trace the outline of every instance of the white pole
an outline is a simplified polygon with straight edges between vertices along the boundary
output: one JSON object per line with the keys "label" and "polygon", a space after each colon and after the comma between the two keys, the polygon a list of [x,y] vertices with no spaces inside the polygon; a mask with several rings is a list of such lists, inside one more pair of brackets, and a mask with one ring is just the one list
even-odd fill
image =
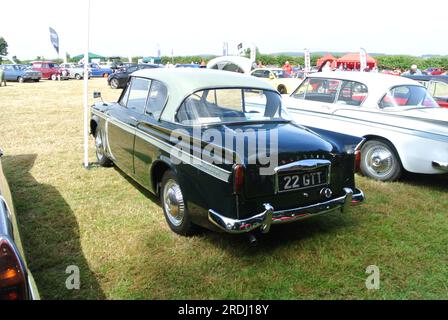
{"label": "white pole", "polygon": [[89,128],[89,117],[88,94],[88,73],[89,51],[89,45],[90,23],[90,0],[86,0],[87,4],[87,23],[86,40],[86,44],[84,56],[84,168],[89,169],[88,152]]}

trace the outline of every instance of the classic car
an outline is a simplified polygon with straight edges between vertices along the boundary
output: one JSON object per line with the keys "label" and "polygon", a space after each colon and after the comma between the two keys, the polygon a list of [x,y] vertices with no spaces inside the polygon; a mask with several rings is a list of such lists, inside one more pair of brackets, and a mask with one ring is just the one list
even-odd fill
{"label": "classic car", "polygon": [[137,64],[139,65],[134,65],[126,67],[124,67],[118,71],[108,76],[108,83],[110,87],[114,89],[123,88],[125,87],[129,79],[130,74],[138,70],[144,69],[159,68],[159,66],[158,65],[150,64]]}
{"label": "classic car", "polygon": [[[73,79],[80,80],[84,78],[84,69],[80,66],[77,65],[73,63],[63,63],[59,65],[61,66],[60,67],[66,70],[67,70],[69,79]],[[89,72],[88,78],[90,78],[90,74]]]}
{"label": "classic car", "polygon": [[291,77],[289,74],[280,68],[260,68],[252,71],[251,75],[256,77],[266,79],[282,94],[292,93],[302,81],[301,79]]}
{"label": "classic car", "polygon": [[20,83],[27,81],[33,81],[37,82],[41,79],[42,75],[40,72],[31,70],[25,66],[16,64],[3,64],[5,65],[0,65],[0,67],[4,72],[4,76],[6,81],[16,81]]}
{"label": "classic car", "polygon": [[39,299],[39,294],[35,282],[31,273],[27,266],[18,228],[15,211],[11,194],[7,181],[3,172],[2,161],[3,152],[0,149],[0,300],[31,300]]}
{"label": "classic car", "polygon": [[404,77],[415,80],[419,82],[425,86],[430,94],[434,99],[441,107],[448,108],[448,76],[442,76],[420,75],[417,76],[411,75],[404,76]]}
{"label": "classic car", "polygon": [[442,75],[446,73],[446,71],[442,68],[429,68],[423,71],[423,72],[428,75],[434,75],[432,76]]}
{"label": "classic car", "polygon": [[289,96],[283,100],[293,118],[298,122],[309,127],[322,128],[336,132],[355,135],[365,139],[361,147],[361,156],[360,171],[366,176],[383,181],[397,180],[404,171],[425,174],[442,174],[448,172],[448,110],[440,107],[428,93],[425,87],[416,81],[402,77],[374,73],[352,72],[332,72],[313,74],[307,77],[301,85]]}
{"label": "classic car", "polygon": [[[351,205],[363,202],[364,194],[355,187],[354,172],[356,147],[362,139],[353,136],[329,133],[321,129],[319,134],[291,122],[282,106],[281,97],[267,82],[250,76],[214,70],[180,69],[144,69],[135,72],[116,103],[97,103],[91,107],[90,129],[95,141],[97,159],[100,166],[115,165],[152,193],[160,197],[165,218],[171,230],[182,235],[189,235],[199,226],[230,233],[248,233],[256,229],[266,233],[271,225],[299,220],[323,213],[346,211]],[[258,152],[245,145],[245,141],[250,145],[256,144]],[[94,96],[101,97],[97,91]],[[269,161],[265,161],[269,152]]]}
{"label": "classic car", "polygon": [[90,73],[91,77],[101,77],[106,78],[111,74],[113,73],[112,69],[107,67],[101,67],[99,64],[95,63],[89,63],[88,65],[88,69]]}
{"label": "classic car", "polygon": [[63,75],[59,66],[59,65],[51,61],[33,61],[32,64],[31,69],[35,71],[37,71],[41,73],[43,79],[56,80],[59,78],[64,79],[68,79],[68,74]]}

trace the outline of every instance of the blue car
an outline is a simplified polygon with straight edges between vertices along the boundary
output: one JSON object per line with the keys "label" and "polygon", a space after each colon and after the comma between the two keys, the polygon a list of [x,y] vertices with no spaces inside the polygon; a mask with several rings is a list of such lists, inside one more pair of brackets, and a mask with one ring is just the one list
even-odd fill
{"label": "blue car", "polygon": [[16,81],[22,83],[26,81],[32,81],[37,82],[41,79],[42,75],[40,72],[31,70],[31,69],[24,65],[12,64],[7,64],[3,65],[0,65],[0,68],[4,71],[5,81]]}
{"label": "blue car", "polygon": [[101,77],[108,78],[109,75],[113,73],[113,71],[111,68],[105,67],[100,67],[98,64],[94,63],[89,63],[89,68],[91,75],[91,77]]}

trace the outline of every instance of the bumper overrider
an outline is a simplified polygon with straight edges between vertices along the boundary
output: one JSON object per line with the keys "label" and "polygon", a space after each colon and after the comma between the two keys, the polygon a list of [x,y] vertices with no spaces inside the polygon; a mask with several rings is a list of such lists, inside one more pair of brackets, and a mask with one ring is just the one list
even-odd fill
{"label": "bumper overrider", "polygon": [[291,222],[326,213],[337,212],[347,212],[350,206],[359,204],[365,200],[364,194],[361,190],[355,189],[355,193],[351,188],[344,188],[345,195],[332,200],[302,207],[279,211],[275,211],[272,205],[268,204],[264,204],[265,211],[251,217],[242,220],[228,218],[210,209],[208,215],[209,221],[223,231],[234,234],[239,234],[249,232],[259,228],[262,233],[268,233],[272,224],[278,224]]}

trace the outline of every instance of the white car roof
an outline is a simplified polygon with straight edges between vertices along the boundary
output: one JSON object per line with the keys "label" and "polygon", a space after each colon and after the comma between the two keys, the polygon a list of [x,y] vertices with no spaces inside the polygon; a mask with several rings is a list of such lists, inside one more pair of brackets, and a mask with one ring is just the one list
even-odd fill
{"label": "white car roof", "polygon": [[249,59],[245,57],[237,56],[220,56],[222,57],[218,57],[211,60],[207,63],[207,69],[211,69],[215,67],[216,65],[219,68],[228,63],[231,63],[236,65],[240,67],[244,72],[244,73],[249,74],[253,68],[254,62]]}
{"label": "white car roof", "polygon": [[334,72],[320,72],[311,74],[306,78],[325,78],[345,80],[360,82],[368,87],[368,96],[363,103],[364,106],[376,106],[379,100],[393,87],[403,85],[414,85],[424,87],[423,85],[416,81],[408,78],[378,73],[366,72],[347,72],[338,71]]}
{"label": "white car roof", "polygon": [[179,68],[156,68],[152,69],[143,69],[132,73],[132,76],[157,80],[165,84],[168,90],[168,101],[160,118],[167,121],[174,121],[175,114],[178,108],[185,98],[196,91],[213,88],[251,88],[275,91],[275,88],[267,82],[258,78],[234,72],[205,69]]}

